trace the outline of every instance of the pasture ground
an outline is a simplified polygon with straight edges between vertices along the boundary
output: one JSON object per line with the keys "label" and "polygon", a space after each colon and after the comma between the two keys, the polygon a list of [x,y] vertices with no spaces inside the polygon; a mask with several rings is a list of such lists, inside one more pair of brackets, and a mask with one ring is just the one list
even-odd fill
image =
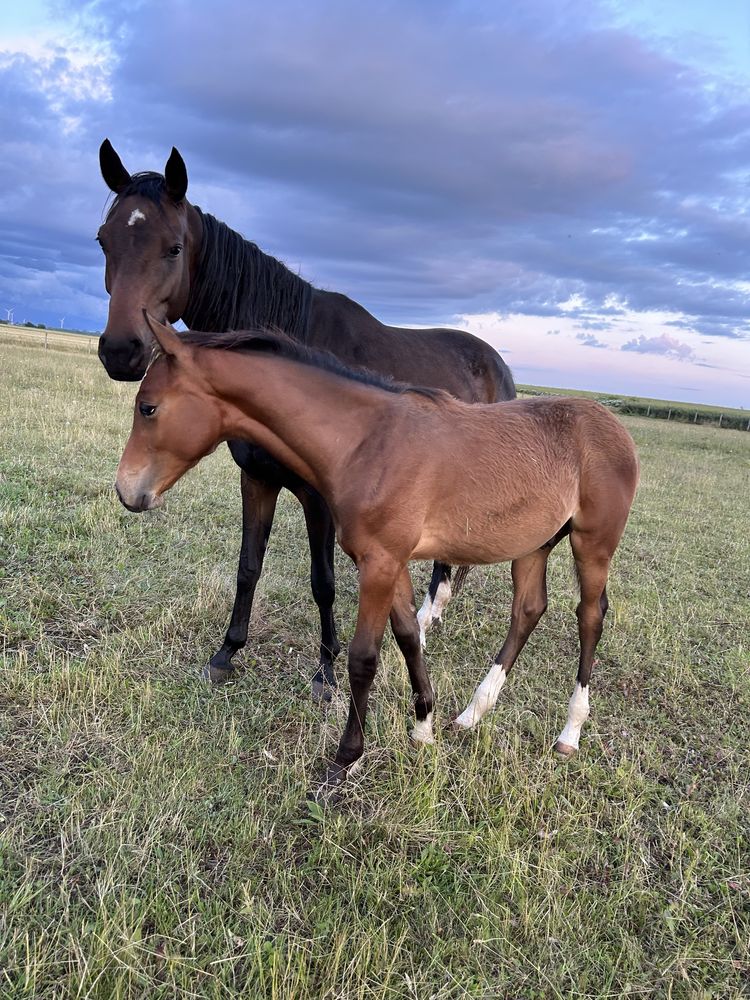
{"label": "pasture ground", "polygon": [[[569,549],[561,545],[551,560],[549,610],[523,654],[492,715],[467,738],[440,737],[434,749],[409,746],[409,682],[392,640],[386,641],[372,706],[364,765],[340,806],[324,811],[304,806],[341,729],[343,706],[323,714],[307,697],[318,635],[300,513],[288,497],[280,508],[238,681],[215,692],[197,682],[198,671],[223,636],[233,594],[239,515],[238,474],[223,447],[174,489],[163,510],[130,516],[117,503],[110,483],[130,424],[134,386],[111,384],[94,356],[0,344],[0,631],[0,994],[1,998],[358,998],[737,997],[750,995],[750,682],[748,632],[750,434],[628,417],[642,459],[642,485],[610,579],[611,608],[592,684],[592,712],[577,760],[561,764],[549,750],[565,719],[576,663],[575,590]],[[438,723],[465,704],[502,639],[509,605],[508,567],[476,570],[429,643],[429,660],[438,693]],[[344,640],[352,633],[356,594],[353,567],[339,557],[337,611]],[[428,567],[414,570],[422,592]]]}

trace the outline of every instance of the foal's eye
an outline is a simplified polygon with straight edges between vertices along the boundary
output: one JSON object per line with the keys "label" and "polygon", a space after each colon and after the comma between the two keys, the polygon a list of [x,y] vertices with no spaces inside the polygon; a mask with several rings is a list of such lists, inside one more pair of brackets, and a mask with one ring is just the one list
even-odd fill
{"label": "foal's eye", "polygon": [[158,406],[141,402],[139,405],[139,411],[143,417],[151,417],[155,412]]}
{"label": "foal's eye", "polygon": [[168,250],[168,256],[172,258],[176,258],[181,254],[183,247],[178,244],[171,246]]}

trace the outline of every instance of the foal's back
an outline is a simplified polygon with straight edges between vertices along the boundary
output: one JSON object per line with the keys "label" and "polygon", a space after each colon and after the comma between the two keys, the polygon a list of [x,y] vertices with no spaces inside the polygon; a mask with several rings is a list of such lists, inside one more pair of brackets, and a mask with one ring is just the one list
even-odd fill
{"label": "foal's back", "polygon": [[637,484],[638,468],[633,441],[615,416],[593,400],[555,397],[470,406],[454,402],[435,407],[433,418],[439,423],[431,465],[445,474],[429,476],[432,495],[422,497],[425,515],[421,538],[412,558],[424,558],[428,552],[440,550],[445,558],[460,563],[488,563],[514,559],[544,544],[570,519],[592,502],[599,508],[610,502],[626,516]]}

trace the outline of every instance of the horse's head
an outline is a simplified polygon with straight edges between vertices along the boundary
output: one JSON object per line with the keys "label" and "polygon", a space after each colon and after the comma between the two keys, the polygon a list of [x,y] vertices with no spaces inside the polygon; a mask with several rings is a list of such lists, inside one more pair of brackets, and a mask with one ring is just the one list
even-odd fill
{"label": "horse's head", "polygon": [[120,500],[129,510],[138,512],[160,506],[163,494],[203,457],[214,450],[222,438],[221,405],[210,391],[201,367],[194,361],[194,348],[183,343],[172,328],[159,323],[143,314],[144,326],[152,333],[162,352],[150,366],[136,396],[132,429],[118,468],[115,487]]}
{"label": "horse's head", "polygon": [[144,309],[160,320],[173,322],[180,318],[187,304],[191,277],[200,248],[201,226],[199,218],[185,198],[188,182],[184,161],[174,147],[166,164],[164,176],[154,173],[129,174],[109,141],[105,139],[100,149],[101,174],[108,186],[117,196],[96,237],[106,257],[105,285],[110,297],[108,320],[99,344],[99,356],[112,380],[138,381],[145,373],[153,343],[150,329],[144,318]]}

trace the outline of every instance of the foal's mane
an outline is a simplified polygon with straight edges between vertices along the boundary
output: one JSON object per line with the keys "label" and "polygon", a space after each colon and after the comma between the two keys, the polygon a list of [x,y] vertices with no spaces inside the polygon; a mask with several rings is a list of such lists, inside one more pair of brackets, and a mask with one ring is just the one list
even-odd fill
{"label": "foal's mane", "polygon": [[259,329],[255,330],[240,330],[217,334],[190,330],[179,335],[182,342],[193,346],[244,353],[269,353],[307,365],[365,385],[372,386],[394,394],[415,393],[438,403],[453,399],[452,395],[441,389],[412,385],[398,382],[367,369],[355,369],[348,367],[327,351],[315,350],[292,339],[284,333],[268,330]]}
{"label": "foal's mane", "polygon": [[[285,330],[291,337],[304,343],[307,338],[313,287],[279,261],[211,215],[192,205],[201,220],[203,235],[197,271],[191,285],[190,294],[183,316],[185,322],[190,328],[226,330],[272,327]],[[134,195],[144,196],[159,206],[167,196],[165,178],[159,173],[148,171],[132,175],[129,184],[113,201],[107,215],[108,220],[123,198]]]}

